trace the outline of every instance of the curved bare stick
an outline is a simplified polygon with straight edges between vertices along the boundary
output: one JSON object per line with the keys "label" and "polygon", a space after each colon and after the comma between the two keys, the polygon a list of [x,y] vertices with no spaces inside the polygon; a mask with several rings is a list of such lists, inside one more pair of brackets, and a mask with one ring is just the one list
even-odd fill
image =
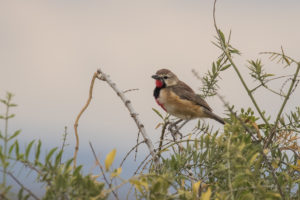
{"label": "curved bare stick", "polygon": [[96,77],[97,79],[98,73],[99,72],[95,72],[92,78],[89,91],[89,96],[87,101],[85,105],[81,110],[76,119],[74,125],[75,134],[76,138],[76,143],[74,155],[74,159],[73,163],[74,168],[76,168],[76,161],[77,155],[79,148],[79,142],[78,129],[78,123],[81,116],[85,110],[86,110],[90,103],[92,98],[93,88]]}
{"label": "curved bare stick", "polygon": [[148,134],[147,134],[143,124],[141,122],[139,118],[137,113],[134,110],[132,106],[131,101],[126,98],[123,92],[118,89],[115,83],[114,83],[110,80],[109,76],[104,73],[103,73],[101,69],[98,69],[98,77],[99,79],[107,82],[109,86],[113,89],[123,102],[126,107],[128,110],[131,116],[135,122],[139,130],[142,135],[147,146],[156,166],[159,164],[159,161],[155,152],[154,147],[151,140],[149,139]]}

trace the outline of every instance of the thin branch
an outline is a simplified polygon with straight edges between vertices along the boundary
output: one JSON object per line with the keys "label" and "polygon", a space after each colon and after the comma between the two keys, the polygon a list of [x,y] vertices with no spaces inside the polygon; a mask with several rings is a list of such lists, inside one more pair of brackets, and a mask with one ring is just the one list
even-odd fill
{"label": "thin branch", "polygon": [[227,169],[228,176],[228,180],[229,190],[230,188],[231,199],[234,200],[234,198],[232,184],[230,170],[231,166],[230,159],[230,150],[231,138],[231,134],[230,134],[228,139],[227,148],[227,163],[228,171]]}
{"label": "thin branch", "polygon": [[126,98],[123,92],[122,92],[117,88],[116,84],[111,81],[109,77],[109,76],[104,73],[103,73],[101,69],[98,69],[98,73],[97,74],[99,79],[104,81],[108,83],[109,86],[113,89],[123,102],[126,107],[128,110],[131,116],[135,122],[139,130],[142,135],[147,146],[151,155],[154,160],[156,166],[158,166],[159,162],[159,161],[155,152],[154,147],[151,140],[150,139],[147,134],[143,124],[141,122],[139,118],[137,113],[135,111],[132,106],[131,101]]}
{"label": "thin branch", "polygon": [[287,94],[282,104],[278,114],[277,113],[277,117],[275,121],[273,131],[272,129],[271,133],[268,138],[264,148],[267,148],[271,142],[276,132],[276,131],[279,121],[280,118],[286,104],[290,96],[295,84],[297,79],[296,79],[298,75],[300,68],[300,63],[297,63],[297,68],[293,78]]}
{"label": "thin branch", "polygon": [[140,89],[137,88],[133,88],[135,89],[128,89],[122,92],[125,93],[133,91],[136,91]]}
{"label": "thin branch", "polygon": [[[176,140],[176,136],[177,134],[180,135],[181,139],[182,138],[182,134],[178,131],[183,127],[177,128],[177,124],[183,121],[183,119],[180,119],[176,121],[175,122],[170,124],[168,129],[171,133],[174,139],[175,140]],[[176,130],[173,130],[173,126],[175,129]],[[185,124],[184,122],[183,126]]]}
{"label": "thin branch", "polygon": [[149,158],[151,154],[148,154],[145,158],[140,164],[136,170],[133,175],[134,177],[138,172],[139,170],[148,159]]}
{"label": "thin branch", "polygon": [[[233,61],[226,45],[222,42],[220,42],[222,51],[224,52],[230,63],[236,72],[243,85],[249,96],[256,109],[263,120],[267,126],[270,126],[262,111],[260,109],[250,90],[244,80],[237,67]],[[214,26],[219,37],[220,41],[222,41],[219,28],[217,27],[216,20],[216,15],[215,17],[216,9],[216,4],[217,0],[214,1],[213,12]]]}
{"label": "thin branch", "polygon": [[[140,135],[140,131],[138,131],[137,140],[136,141],[137,145],[135,149],[135,152],[134,161],[136,161],[138,150],[138,148],[139,144],[138,146]],[[143,142],[144,142],[144,141],[143,140]]]}
{"label": "thin branch", "polygon": [[75,121],[74,126],[75,133],[76,139],[76,144],[74,154],[74,170],[76,167],[76,163],[77,155],[79,148],[79,142],[78,129],[78,123],[81,116],[85,110],[86,110],[90,103],[92,98],[94,82],[98,75],[98,72],[95,72],[92,78],[89,91],[89,96],[87,101],[83,108],[82,108]]}
{"label": "thin branch", "polygon": [[287,97],[285,95],[278,92],[272,89],[268,86],[264,84],[263,83],[263,87],[273,93],[277,95],[283,97]]}
{"label": "thin branch", "polygon": [[[11,172],[7,171],[5,173],[11,177],[18,185],[22,188],[30,195],[35,199],[38,200],[40,199],[29,189],[22,184]],[[3,171],[3,170],[0,169],[0,171],[4,172]]]}
{"label": "thin branch", "polygon": [[[92,151],[94,157],[97,165],[98,165],[100,169],[102,174],[103,174],[103,177],[105,181],[109,187],[111,189],[112,189],[111,184],[106,177],[105,172],[104,174],[104,170],[101,164],[100,163],[99,159],[97,157],[94,149],[91,142],[89,142],[90,147]],[[113,189],[112,192],[116,199],[119,199],[117,194]]]}
{"label": "thin branch", "polygon": [[[67,126],[66,125],[64,129],[63,140],[61,148],[61,152],[63,152],[66,145],[66,139],[68,134],[67,130]],[[60,162],[61,164],[62,157],[60,158]]]}
{"label": "thin branch", "polygon": [[141,144],[146,142],[144,141],[142,141],[138,143],[133,147],[132,147],[130,151],[128,152],[127,153],[123,159],[120,164],[120,166],[121,168],[123,164],[127,158],[133,150],[137,149],[137,147]]}
{"label": "thin branch", "polygon": [[[290,57],[285,55],[284,53],[271,52],[260,52],[260,54],[267,54],[271,55],[272,58],[275,54],[275,56],[280,56],[285,58],[291,61],[291,62],[298,63],[297,61]],[[281,51],[283,52],[283,50]],[[289,64],[291,64],[290,62]]]}
{"label": "thin branch", "polygon": [[[264,84],[265,84],[271,81],[284,78],[289,77],[294,75],[283,75],[285,76],[281,76],[269,79],[264,82]],[[254,88],[250,90],[252,93],[260,87],[265,85],[261,84],[263,83],[260,84]],[[284,94],[283,96],[285,96]]]}
{"label": "thin branch", "polygon": [[162,157],[161,156],[161,150],[163,142],[166,129],[169,123],[169,121],[168,121],[163,124],[163,125],[161,134],[160,139],[158,151],[158,158]]}

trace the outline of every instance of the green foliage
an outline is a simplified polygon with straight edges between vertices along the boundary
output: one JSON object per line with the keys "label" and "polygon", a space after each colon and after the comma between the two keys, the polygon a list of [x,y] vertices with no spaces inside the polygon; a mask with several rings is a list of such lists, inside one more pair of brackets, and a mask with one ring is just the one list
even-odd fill
{"label": "green foliage", "polygon": [[252,60],[248,61],[249,65],[248,67],[251,72],[250,73],[250,74],[254,79],[259,81],[261,84],[265,84],[267,78],[275,75],[273,74],[268,74],[264,72],[262,63],[260,59],[258,59],[255,61]]}
{"label": "green foliage", "polygon": [[[65,162],[61,162],[63,155],[63,150],[59,151],[57,147],[53,148],[42,158],[41,154],[42,150],[42,143],[39,139],[37,143],[33,140],[25,147],[23,152],[16,137],[22,132],[19,129],[10,135],[7,132],[7,127],[5,127],[5,132],[4,137],[1,133],[0,138],[5,143],[0,149],[0,172],[3,173],[3,181],[0,190],[0,199],[7,199],[16,198],[23,200],[31,198],[35,199],[39,199],[26,185],[14,175],[13,164],[11,164],[17,162],[28,168],[34,173],[36,174],[36,180],[45,187],[45,194],[42,199],[56,199],[60,200],[67,199],[106,199],[107,195],[104,191],[104,183],[97,181],[92,175],[85,175],[82,171],[82,166],[79,166],[75,169],[72,168],[73,159],[66,160]],[[8,120],[14,117],[14,115],[10,115],[8,111],[10,107],[17,104],[11,104],[12,96],[9,92],[6,99],[1,101],[6,107],[7,112],[2,118],[7,126]],[[15,181],[20,188],[18,194],[14,194],[10,192],[12,186],[6,184],[6,179],[7,175]]]}
{"label": "green foliage", "polygon": [[[260,59],[248,61],[249,75],[260,84],[251,89],[244,79],[233,59],[233,55],[240,55],[239,51],[230,44],[230,34],[227,40],[223,32],[215,24],[217,35],[215,45],[221,50],[221,54],[208,72],[202,78],[193,70],[194,75],[204,84],[200,89],[202,97],[213,96],[217,94],[219,88],[218,82],[222,72],[232,67],[240,80],[255,108],[242,109],[237,111],[222,99],[227,110],[227,117],[223,131],[214,131],[207,125],[198,123],[191,133],[185,134],[181,140],[170,142],[170,138],[166,144],[162,146],[160,155],[162,163],[158,169],[150,167],[150,171],[140,176],[139,181],[143,180],[142,184],[137,181],[133,183],[136,188],[138,199],[153,199],[152,194],[162,199],[190,199],[205,198],[210,188],[212,192],[209,196],[213,199],[298,199],[300,195],[300,159],[299,132],[300,111],[298,107],[289,113],[283,113],[284,107],[298,85],[299,77],[300,62],[286,55],[281,47],[281,53],[269,52],[263,54],[271,54],[270,60],[277,60],[285,66],[295,66],[295,73],[291,75],[279,75],[267,73]],[[263,88],[283,98],[282,104],[277,106],[278,112],[274,121],[264,115],[268,112],[262,110],[254,95],[255,91]],[[274,80],[285,79],[281,89],[270,89],[270,83]],[[164,119],[162,123],[162,134],[167,130],[167,125],[174,123]],[[194,192],[196,183],[200,183],[196,197]],[[282,87],[289,82],[288,90],[283,92]],[[153,187],[159,183],[161,187]],[[141,184],[143,187],[136,186]]]}
{"label": "green foliage", "polygon": [[[229,117],[222,133],[218,132],[212,133],[204,129],[201,130],[202,134],[197,136],[197,132],[201,126],[197,126],[193,133],[187,138],[180,141],[165,145],[163,149],[165,157],[162,157],[162,163],[159,169],[150,169],[149,173],[142,174],[131,183],[135,186],[137,193],[137,199],[194,199],[203,197],[207,188],[212,188],[211,198],[214,199],[282,199],[277,184],[279,185],[286,199],[297,199],[299,193],[300,167],[298,157],[289,156],[288,152],[282,151],[275,146],[269,149],[264,149],[262,144],[263,140],[258,140],[257,128],[252,127],[253,135],[249,133],[245,126],[249,128],[259,120],[254,116],[254,112],[250,108],[245,111],[243,108],[239,117],[228,111]],[[195,182],[199,182],[207,187],[200,187],[197,196],[192,192]],[[179,149],[171,152],[166,150],[176,146],[179,143],[183,144]],[[241,119],[247,121],[245,124]]]}

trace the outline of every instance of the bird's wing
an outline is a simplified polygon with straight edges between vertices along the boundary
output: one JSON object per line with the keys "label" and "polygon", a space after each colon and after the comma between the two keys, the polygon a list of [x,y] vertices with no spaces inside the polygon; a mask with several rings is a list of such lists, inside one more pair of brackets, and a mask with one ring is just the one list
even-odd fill
{"label": "bird's wing", "polygon": [[207,109],[207,110],[212,111],[212,110],[205,100],[195,93],[188,85],[181,81],[179,83],[174,86],[171,86],[170,89],[177,95],[182,99],[185,99],[193,102],[198,105],[202,106]]}

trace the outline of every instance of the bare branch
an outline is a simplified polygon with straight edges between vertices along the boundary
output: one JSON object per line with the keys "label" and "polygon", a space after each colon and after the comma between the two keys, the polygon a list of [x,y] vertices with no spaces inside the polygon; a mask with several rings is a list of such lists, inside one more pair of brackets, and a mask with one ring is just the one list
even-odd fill
{"label": "bare branch", "polygon": [[[32,196],[34,199],[39,200],[39,198],[29,189],[22,184],[11,172],[7,171],[5,173],[11,177],[17,184],[27,192],[28,192],[28,194]],[[3,170],[0,169],[0,171],[4,172],[3,171]]]}
{"label": "bare branch", "polygon": [[122,92],[125,93],[133,91],[136,91],[140,89],[137,88],[133,88],[135,89],[128,89]]}
{"label": "bare branch", "polygon": [[139,118],[137,113],[135,111],[132,106],[131,101],[126,98],[123,92],[122,92],[117,88],[116,84],[111,81],[109,77],[109,76],[104,73],[103,73],[101,69],[98,69],[98,74],[97,74],[99,79],[104,81],[108,83],[109,86],[113,89],[123,102],[130,114],[134,121],[135,121],[136,125],[141,133],[147,146],[152,157],[154,159],[155,165],[159,165],[159,161],[155,152],[154,147],[151,140],[150,139],[147,134],[143,124],[141,122]]}
{"label": "bare branch", "polygon": [[160,139],[158,151],[158,158],[162,157],[161,156],[161,150],[163,142],[166,129],[169,123],[169,121],[168,121],[163,124],[163,125],[161,134]]}

